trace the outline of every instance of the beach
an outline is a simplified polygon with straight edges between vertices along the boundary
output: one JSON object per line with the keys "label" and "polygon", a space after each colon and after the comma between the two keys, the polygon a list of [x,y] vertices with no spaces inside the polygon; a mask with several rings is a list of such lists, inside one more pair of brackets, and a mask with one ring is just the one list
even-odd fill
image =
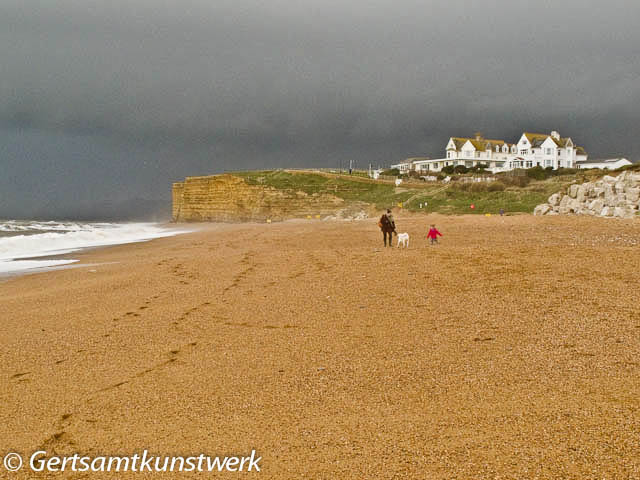
{"label": "beach", "polygon": [[[640,305],[636,288],[640,263],[640,221],[584,217],[410,215],[396,214],[397,231],[410,233],[409,249],[383,248],[376,217],[363,221],[302,220],[279,223],[189,225],[194,233],[73,253],[79,267],[12,278],[0,284],[0,422],[3,432],[3,452],[18,452],[26,459],[37,449],[51,455],[128,455],[145,450],[160,455],[248,455],[254,449],[261,458],[259,478],[369,479],[640,478]],[[64,473],[59,478],[138,478],[138,473]],[[0,468],[0,478],[49,478],[45,475],[24,470],[10,474]],[[439,245],[429,246],[425,238],[431,222],[443,233]],[[210,473],[147,473],[165,478],[204,478]]]}

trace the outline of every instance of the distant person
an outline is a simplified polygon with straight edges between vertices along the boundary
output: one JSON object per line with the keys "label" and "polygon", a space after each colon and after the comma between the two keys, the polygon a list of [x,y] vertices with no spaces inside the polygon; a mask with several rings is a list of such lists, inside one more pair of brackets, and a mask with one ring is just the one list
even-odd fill
{"label": "distant person", "polygon": [[500,208],[499,213],[500,216],[503,216],[504,214],[505,213],[503,208]]}
{"label": "distant person", "polygon": [[431,244],[437,244],[438,242],[437,238],[438,236],[442,236],[442,235],[436,228],[434,223],[430,227],[427,237],[430,241]]}
{"label": "distant person", "polygon": [[383,235],[384,246],[387,247],[387,237],[388,239],[388,246],[392,247],[393,234],[395,230],[395,223],[390,209],[388,209],[387,212],[382,215],[378,223]]}

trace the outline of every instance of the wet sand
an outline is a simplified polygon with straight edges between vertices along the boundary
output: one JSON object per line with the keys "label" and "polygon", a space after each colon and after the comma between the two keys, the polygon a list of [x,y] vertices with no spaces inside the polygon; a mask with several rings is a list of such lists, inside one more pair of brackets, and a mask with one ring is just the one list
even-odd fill
{"label": "wet sand", "polygon": [[[638,291],[640,222],[587,218],[539,218],[525,215],[510,217],[399,216],[397,231],[411,234],[410,249],[384,249],[375,219],[356,222],[297,221],[279,224],[209,225],[196,233],[74,254],[89,266],[20,277],[0,283],[0,423],[3,432],[0,453],[18,451],[26,457],[40,448],[59,455],[131,455],[146,449],[158,455],[246,455],[254,449],[262,456],[260,478],[368,479],[379,478],[487,479],[500,478],[640,478],[640,306]],[[64,474],[55,478],[203,478],[211,474]],[[424,238],[429,224],[435,222],[444,235],[437,246],[429,246]],[[49,478],[28,472],[9,474],[0,467],[0,478]]]}

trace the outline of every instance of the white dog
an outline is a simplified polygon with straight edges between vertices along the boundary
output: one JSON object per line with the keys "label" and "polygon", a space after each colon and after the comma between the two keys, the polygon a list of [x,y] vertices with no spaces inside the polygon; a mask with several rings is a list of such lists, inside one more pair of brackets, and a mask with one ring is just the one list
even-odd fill
{"label": "white dog", "polygon": [[407,233],[399,233],[401,234],[397,234],[397,242],[398,240],[397,247],[399,248],[401,244],[402,244],[405,249],[409,246],[409,234]]}

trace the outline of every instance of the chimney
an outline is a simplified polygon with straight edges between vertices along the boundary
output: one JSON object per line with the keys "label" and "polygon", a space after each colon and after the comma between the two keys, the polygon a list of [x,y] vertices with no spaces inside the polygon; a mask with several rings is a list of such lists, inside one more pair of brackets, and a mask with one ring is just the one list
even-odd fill
{"label": "chimney", "polygon": [[551,137],[557,140],[560,140],[560,134],[556,131],[552,131],[550,135],[551,135]]}
{"label": "chimney", "polygon": [[481,132],[476,132],[475,135],[475,139],[478,140],[482,140],[483,138],[483,136]]}

